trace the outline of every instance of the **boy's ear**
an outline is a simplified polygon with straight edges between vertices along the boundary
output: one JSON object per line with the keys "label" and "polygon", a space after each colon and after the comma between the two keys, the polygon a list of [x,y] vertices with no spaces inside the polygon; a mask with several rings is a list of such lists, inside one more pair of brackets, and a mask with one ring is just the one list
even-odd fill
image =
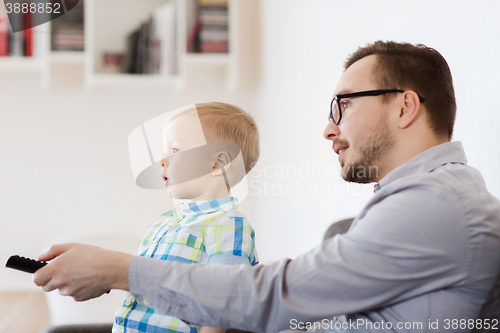
{"label": "boy's ear", "polygon": [[230,166],[231,161],[230,160],[229,154],[225,151],[219,151],[215,156],[215,158],[213,162],[212,169],[213,170],[211,174],[214,176],[218,176],[222,175],[222,167],[226,173],[227,171]]}

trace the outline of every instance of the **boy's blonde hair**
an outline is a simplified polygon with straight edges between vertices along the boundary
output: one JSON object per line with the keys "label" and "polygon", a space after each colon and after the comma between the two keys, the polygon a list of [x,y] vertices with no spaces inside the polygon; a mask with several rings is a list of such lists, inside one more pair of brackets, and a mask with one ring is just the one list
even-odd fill
{"label": "boy's blonde hair", "polygon": [[212,142],[228,142],[233,143],[239,146],[241,150],[245,168],[245,172],[248,174],[258,160],[260,152],[258,128],[252,116],[239,107],[234,105],[218,102],[210,102],[208,103],[199,103],[195,104],[196,108],[205,136],[207,143]]}

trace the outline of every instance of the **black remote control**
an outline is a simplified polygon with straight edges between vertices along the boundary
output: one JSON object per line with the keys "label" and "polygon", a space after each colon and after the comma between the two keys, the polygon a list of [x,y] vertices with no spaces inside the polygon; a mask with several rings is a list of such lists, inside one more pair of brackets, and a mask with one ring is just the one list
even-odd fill
{"label": "black remote control", "polygon": [[47,264],[46,262],[40,261],[36,261],[36,260],[23,257],[16,255],[15,256],[11,256],[6,263],[6,267],[15,269],[30,273],[33,273]]}

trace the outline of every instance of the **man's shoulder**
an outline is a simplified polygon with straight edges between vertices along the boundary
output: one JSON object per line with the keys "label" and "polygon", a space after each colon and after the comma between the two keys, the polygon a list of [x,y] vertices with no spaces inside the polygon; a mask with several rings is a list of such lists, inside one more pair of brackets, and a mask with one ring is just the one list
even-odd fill
{"label": "man's shoulder", "polygon": [[447,163],[431,171],[431,172],[422,174],[421,178],[426,179],[430,182],[432,182],[437,186],[441,186],[453,189],[456,193],[478,192],[482,191],[488,193],[482,176],[478,170],[466,164],[458,163]]}
{"label": "man's shoulder", "polygon": [[424,195],[432,197],[441,204],[442,209],[457,207],[457,204],[466,208],[476,202],[482,202],[485,198],[489,198],[493,203],[497,202],[500,209],[500,204],[496,198],[488,192],[482,176],[477,169],[462,163],[448,163],[439,166],[429,172],[423,172],[400,178],[392,182],[375,195],[383,198],[388,198],[397,195],[407,196],[409,201],[413,196]]}
{"label": "man's shoulder", "polygon": [[367,229],[381,228],[381,235],[389,235],[384,230],[391,229],[390,235],[396,236],[399,232],[419,234],[424,234],[431,230],[441,226],[436,232],[448,233],[465,232],[466,216],[460,195],[454,188],[435,181],[428,177],[412,177],[411,181],[402,180],[392,183],[390,188],[384,188],[378,191],[358,216],[355,223],[365,224],[371,226]]}
{"label": "man's shoulder", "polygon": [[377,234],[382,239],[404,239],[409,242],[420,242],[439,247],[448,245],[455,247],[461,245],[465,251],[471,244],[482,244],[484,237],[500,238],[500,201],[488,192],[478,171],[470,166],[458,163],[450,163],[439,167],[429,172],[416,174],[396,180],[379,190],[363,210],[358,217],[356,232],[363,237],[370,238]]}

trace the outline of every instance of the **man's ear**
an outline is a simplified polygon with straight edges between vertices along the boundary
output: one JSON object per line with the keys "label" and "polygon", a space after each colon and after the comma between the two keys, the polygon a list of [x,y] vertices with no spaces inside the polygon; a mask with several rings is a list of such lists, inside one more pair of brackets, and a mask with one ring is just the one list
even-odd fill
{"label": "man's ear", "polygon": [[413,91],[409,90],[403,93],[403,100],[398,120],[398,126],[400,129],[404,129],[411,125],[415,120],[417,116],[420,111],[420,101],[417,93]]}
{"label": "man's ear", "polygon": [[231,161],[229,155],[226,151],[220,151],[215,155],[214,164],[212,167],[212,171],[213,170],[211,174],[214,176],[218,176],[222,175],[222,167],[226,173],[227,171],[230,166]]}

